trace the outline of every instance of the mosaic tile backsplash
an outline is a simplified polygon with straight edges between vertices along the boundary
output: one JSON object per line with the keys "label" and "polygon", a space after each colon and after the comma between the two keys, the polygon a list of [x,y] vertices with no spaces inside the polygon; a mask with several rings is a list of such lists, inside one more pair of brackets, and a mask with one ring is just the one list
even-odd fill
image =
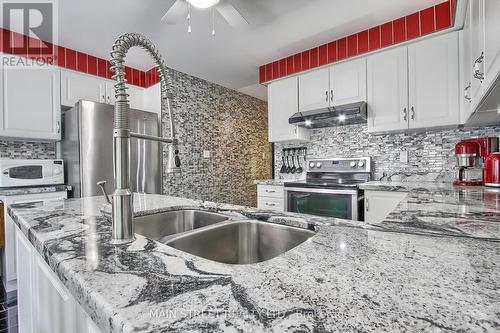
{"label": "mosaic tile backsplash", "polygon": [[56,147],[55,143],[49,142],[34,142],[16,141],[12,141],[0,140],[0,158],[7,159],[51,159],[56,158]]}
{"label": "mosaic tile backsplash", "polygon": [[[171,70],[169,88],[173,95],[172,103],[178,136],[182,170],[180,174],[163,174],[163,192],[166,194],[190,198],[250,206],[256,206],[256,187],[253,182],[256,179],[272,178],[270,145],[268,141],[267,116],[267,103],[249,96],[183,73]],[[169,136],[169,119],[167,113],[162,113],[162,125],[164,138]],[[210,158],[203,158],[204,149],[210,151]],[[164,163],[166,163],[166,149],[164,149]]]}
{"label": "mosaic tile backsplash", "polygon": [[[371,156],[374,163],[374,173],[375,179],[410,181],[420,180],[425,181],[439,181],[448,182],[454,180],[457,169],[454,154],[454,147],[457,142],[464,138],[490,136],[500,137],[500,126],[438,130],[414,133],[394,133],[379,135],[368,134],[366,124],[344,126],[316,129],[311,130],[311,141],[303,145],[275,144],[275,178],[296,179],[305,177],[305,175],[280,175],[279,170],[281,166],[281,148],[303,146],[307,147],[308,158],[350,157],[363,156]],[[408,151],[408,163],[400,162],[400,151]]]}

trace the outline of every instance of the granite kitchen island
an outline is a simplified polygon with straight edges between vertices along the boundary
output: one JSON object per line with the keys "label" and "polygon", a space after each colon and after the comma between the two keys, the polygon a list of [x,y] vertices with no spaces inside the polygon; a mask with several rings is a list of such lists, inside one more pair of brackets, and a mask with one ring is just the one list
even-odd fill
{"label": "granite kitchen island", "polygon": [[[251,265],[227,265],[204,259],[138,235],[136,241],[126,246],[117,247],[110,245],[111,224],[101,211],[105,200],[99,197],[15,205],[8,211],[22,232],[101,331],[106,332],[152,332],[237,331],[250,332],[273,331],[279,332],[384,331],[445,331],[492,332],[500,329],[500,244],[490,231],[486,239],[463,235],[459,237],[437,232],[427,235],[415,234],[408,230],[396,232],[360,222],[287,213],[278,213],[251,208],[157,195],[137,194],[134,198],[135,216],[185,208],[198,208],[228,215],[233,221],[250,219],[270,223],[284,224],[316,231],[314,236],[295,248],[273,259]],[[498,219],[492,217],[490,229],[499,228]]]}

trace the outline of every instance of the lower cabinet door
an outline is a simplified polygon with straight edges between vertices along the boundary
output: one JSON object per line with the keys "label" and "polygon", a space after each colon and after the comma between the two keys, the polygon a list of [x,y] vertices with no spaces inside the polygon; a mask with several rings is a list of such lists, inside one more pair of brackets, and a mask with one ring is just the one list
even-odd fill
{"label": "lower cabinet door", "polygon": [[18,320],[20,333],[67,333],[71,332],[80,333],[96,333],[100,331],[63,284],[20,230],[16,226],[16,242],[18,273]]}
{"label": "lower cabinet door", "polygon": [[56,333],[77,332],[76,305],[73,297],[69,293],[59,280],[57,276],[50,269],[38,253],[33,253],[34,261],[34,278],[35,286],[33,296],[37,305],[35,315],[37,332],[46,333]]}
{"label": "lower cabinet door", "polygon": [[16,257],[18,269],[18,287],[17,291],[18,327],[20,333],[33,333],[35,328],[34,307],[35,304],[32,293],[33,277],[32,267],[33,269],[32,260],[32,246],[20,231],[16,228],[15,240],[16,242]]}
{"label": "lower cabinet door", "polygon": [[399,203],[407,196],[407,193],[401,192],[373,191],[365,191],[365,222],[370,224],[382,222],[392,210],[394,210]]}

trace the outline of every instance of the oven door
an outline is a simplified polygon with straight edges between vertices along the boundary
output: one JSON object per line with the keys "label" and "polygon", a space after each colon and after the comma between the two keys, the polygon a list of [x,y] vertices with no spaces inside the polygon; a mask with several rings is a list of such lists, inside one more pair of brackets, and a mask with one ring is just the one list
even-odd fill
{"label": "oven door", "polygon": [[321,216],[339,218],[353,220],[358,220],[358,190],[321,189],[317,188],[285,188],[286,207],[286,211]]}

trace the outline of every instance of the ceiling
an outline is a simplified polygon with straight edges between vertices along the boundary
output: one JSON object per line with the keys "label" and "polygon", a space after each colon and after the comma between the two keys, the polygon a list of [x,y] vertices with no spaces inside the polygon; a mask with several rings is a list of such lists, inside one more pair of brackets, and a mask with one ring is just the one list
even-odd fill
{"label": "ceiling", "polygon": [[[59,44],[108,59],[111,46],[116,37],[125,32],[139,32],[149,37],[158,47],[169,67],[245,93],[266,100],[266,88],[258,84],[258,66],[266,63],[413,12],[441,2],[442,0],[230,0],[249,21],[249,26],[241,30],[234,30],[216,13],[216,37],[211,36],[211,10],[192,10],[192,33],[188,35],[186,21],[171,26],[159,21],[174,0],[63,0],[59,2]],[[141,50],[131,50],[127,58],[128,65],[144,70],[152,68],[153,64]]]}

